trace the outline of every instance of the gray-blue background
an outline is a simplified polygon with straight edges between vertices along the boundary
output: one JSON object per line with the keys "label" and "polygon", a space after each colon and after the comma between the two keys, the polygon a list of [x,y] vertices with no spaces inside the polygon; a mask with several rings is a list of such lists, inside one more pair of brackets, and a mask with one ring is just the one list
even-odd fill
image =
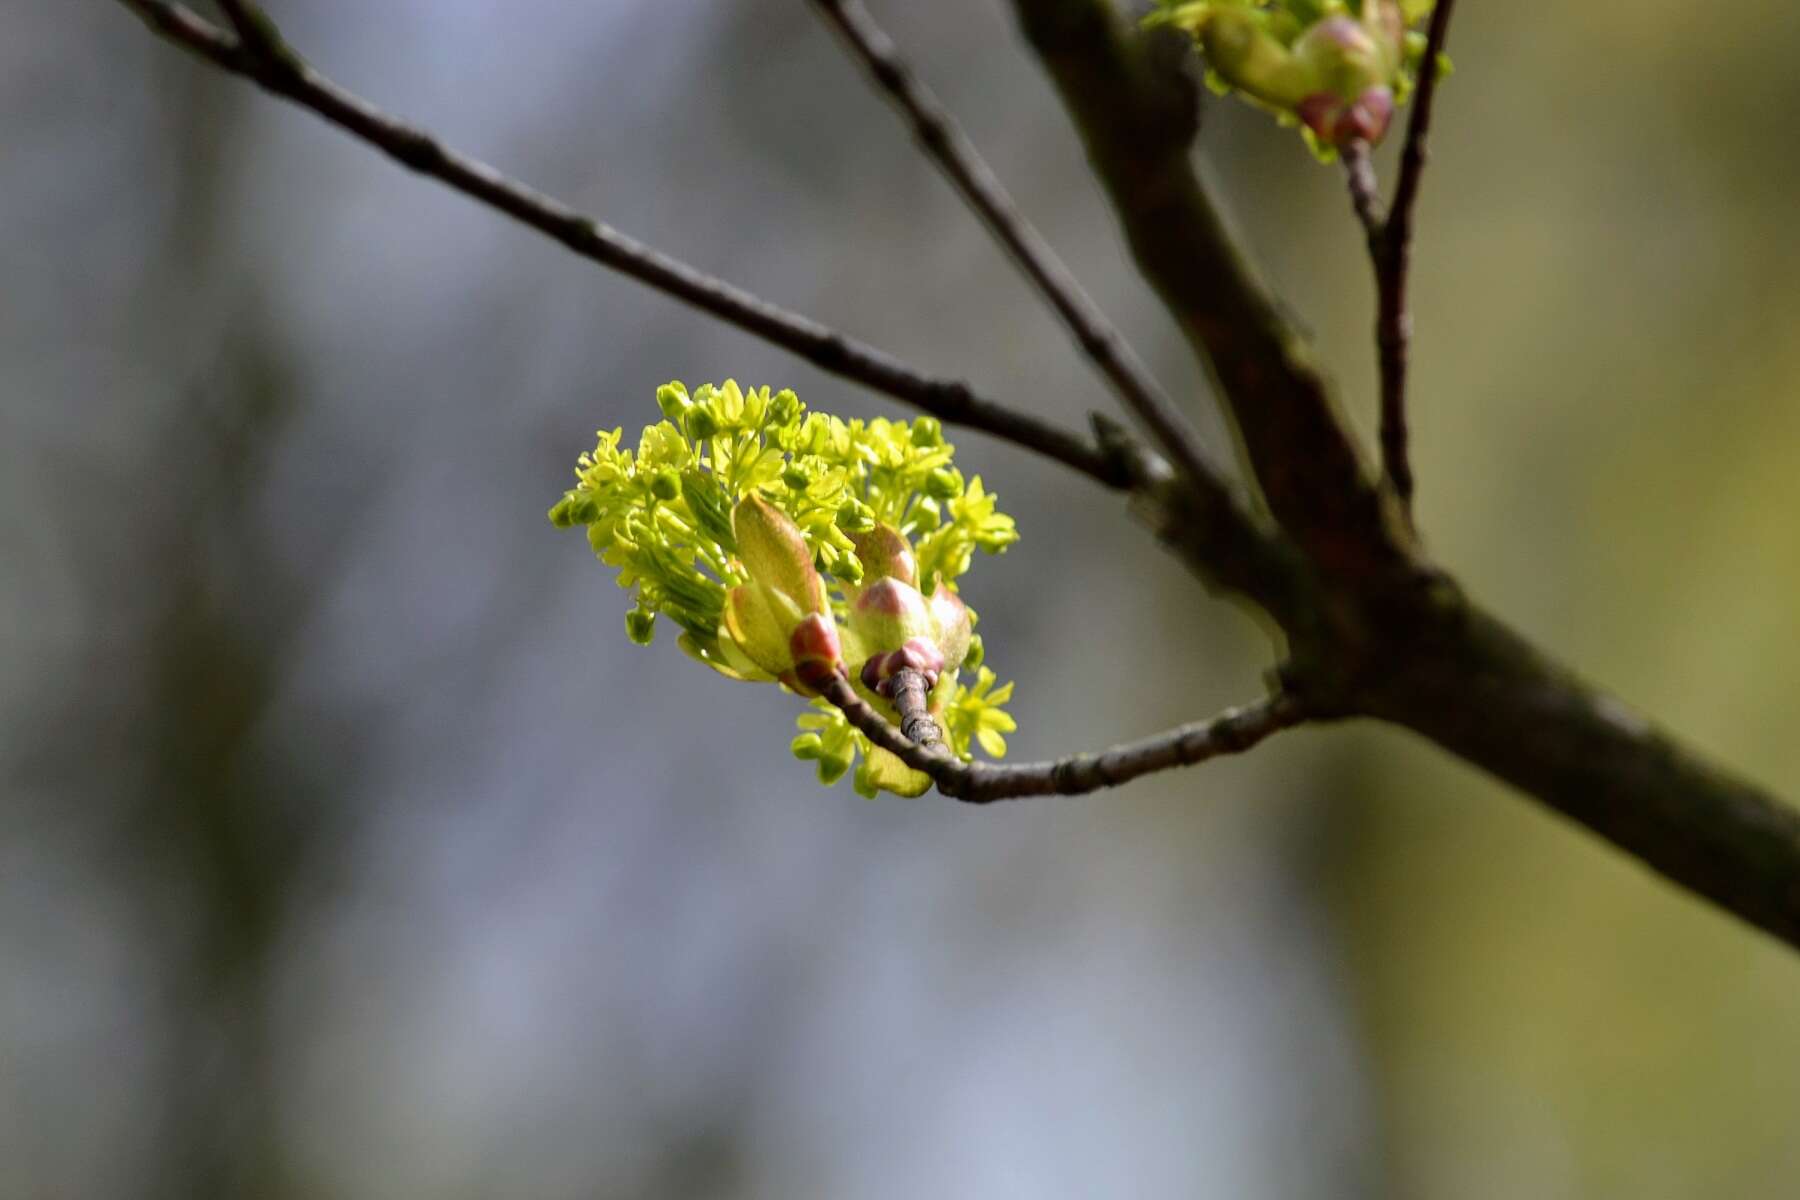
{"label": "gray-blue background", "polygon": [[[595,428],[643,424],[665,379],[794,386],[811,405],[852,414],[894,410],[526,233],[151,38],[116,4],[0,0],[0,1197],[1787,1196],[1800,1169],[1800,978],[1790,957],[1428,749],[1375,729],[1290,733],[1253,755],[1091,799],[982,810],[821,790],[787,755],[793,700],[719,681],[668,646],[629,646],[610,574],[542,516]],[[1788,1],[1593,0],[1576,6],[1463,5],[1418,240],[1415,456],[1431,545],[1501,612],[1702,745],[1789,791],[1800,774],[1799,483],[1800,231],[1795,230],[1800,18]],[[1075,424],[1104,390],[802,3],[271,0],[289,36],[330,75],[455,144],[684,258],[926,365]],[[1018,681],[1019,757],[1142,734],[1256,694],[1269,648],[1243,614],[1203,597],[1102,492],[1010,448],[961,434],[959,463],[999,491],[1025,539],[967,579],[994,667]],[[876,5],[1036,220],[1222,449],[1197,372],[1133,276],[1064,118],[998,2]],[[1370,285],[1338,176],[1256,113],[1212,101],[1200,156],[1371,427]]]}

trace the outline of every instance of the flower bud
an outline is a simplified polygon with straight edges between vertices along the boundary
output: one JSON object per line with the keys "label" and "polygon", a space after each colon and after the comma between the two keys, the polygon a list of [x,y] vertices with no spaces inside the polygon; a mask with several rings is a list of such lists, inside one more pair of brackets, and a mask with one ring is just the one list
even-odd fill
{"label": "flower bud", "polygon": [[803,406],[795,393],[790,389],[784,389],[774,395],[770,401],[768,410],[771,423],[780,426],[790,425],[798,419]]}
{"label": "flower bud", "polygon": [[691,403],[684,385],[677,380],[658,388],[656,395],[656,403],[665,417],[679,426],[683,417]]}
{"label": "flower bud", "polygon": [[1370,87],[1354,100],[1346,101],[1331,93],[1315,93],[1302,101],[1297,111],[1302,121],[1323,144],[1339,146],[1358,139],[1372,143],[1378,142],[1384,135],[1391,120],[1394,108],[1392,92],[1385,86]]}
{"label": "flower bud", "polygon": [[910,440],[915,448],[932,448],[943,444],[942,427],[938,419],[928,416],[921,416],[914,419],[911,425]]}
{"label": "flower bud", "polygon": [[681,479],[674,470],[664,469],[655,475],[651,483],[651,493],[659,500],[666,502],[675,500],[681,493]]}
{"label": "flower bud", "polygon": [[717,435],[719,429],[717,421],[709,411],[696,405],[686,412],[682,420],[682,428],[690,439],[697,442],[707,440]]}
{"label": "flower bud", "polygon": [[835,524],[847,534],[853,534],[871,529],[875,524],[872,511],[866,503],[850,498],[835,514]]}
{"label": "flower bud", "polygon": [[651,644],[654,634],[655,612],[639,606],[628,611],[625,618],[628,637],[633,643],[646,646]]}
{"label": "flower bud", "polygon": [[857,556],[849,555],[841,555],[831,567],[831,574],[845,583],[853,586],[863,579],[865,571]]}
{"label": "flower bud", "polygon": [[953,499],[962,493],[964,484],[960,473],[951,468],[941,468],[931,471],[924,482],[924,490],[927,496],[942,501]]}
{"label": "flower bud", "polygon": [[1364,88],[1387,82],[1389,64],[1371,30],[1350,15],[1336,15],[1318,21],[1297,39],[1292,48],[1295,60],[1307,74],[1315,89],[1331,91],[1346,97],[1356,95]]}
{"label": "flower bud", "polygon": [[1341,13],[1318,21],[1295,41],[1292,54],[1306,76],[1308,92],[1295,107],[1295,112],[1322,143],[1336,147],[1353,140],[1379,141],[1388,128],[1394,109],[1393,87],[1404,59],[1404,22],[1393,0],[1369,0],[1360,20]]}
{"label": "flower bud", "polygon": [[1357,17],[1341,10],[1319,18],[1293,38],[1291,19],[1284,24],[1276,14],[1235,7],[1206,9],[1197,34],[1212,70],[1231,85],[1265,106],[1297,115],[1321,144],[1338,147],[1352,140],[1378,141],[1392,120],[1395,86],[1405,59],[1406,36],[1404,15],[1395,0],[1365,0]]}
{"label": "flower bud", "polygon": [[549,512],[550,520],[559,528],[590,524],[599,511],[595,497],[587,490],[571,490]]}
{"label": "flower bud", "polygon": [[865,648],[872,653],[897,649],[908,640],[915,638],[934,641],[936,632],[930,608],[918,589],[910,583],[897,578],[887,577],[877,579],[860,591],[851,604],[848,621]]}

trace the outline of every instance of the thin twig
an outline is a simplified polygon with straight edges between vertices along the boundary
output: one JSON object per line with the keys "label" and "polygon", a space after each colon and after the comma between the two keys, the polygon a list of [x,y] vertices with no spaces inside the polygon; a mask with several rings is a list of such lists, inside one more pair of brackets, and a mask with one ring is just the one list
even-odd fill
{"label": "thin twig", "polygon": [[1368,576],[1403,569],[1409,547],[1391,501],[1371,481],[1363,453],[1336,406],[1334,390],[1300,331],[1249,259],[1198,175],[1191,152],[1199,126],[1199,99],[1173,36],[1146,36],[1114,0],[1013,0],[1025,36],[1042,61],[1081,134],[1089,161],[1111,200],[1137,264],[1197,353],[1238,433],[1238,446],[1271,512],[1304,556],[1329,572]]}
{"label": "thin twig", "polygon": [[1446,51],[1449,28],[1456,0],[1437,0],[1428,28],[1426,47],[1402,153],[1400,173],[1389,221],[1389,232],[1401,246],[1409,245],[1412,235],[1412,217],[1423,171],[1428,159],[1427,140],[1437,87],[1441,77],[1441,57]]}
{"label": "thin twig", "polygon": [[291,59],[291,52],[270,19],[260,6],[252,0],[217,0],[218,7],[227,19],[245,50],[268,59],[285,62]]}
{"label": "thin twig", "polygon": [[1380,439],[1384,470],[1398,498],[1409,511],[1415,484],[1409,460],[1406,397],[1411,320],[1407,295],[1414,224],[1414,210],[1428,153],[1426,143],[1454,1],[1437,0],[1428,28],[1427,43],[1401,158],[1400,172],[1392,206],[1378,238],[1370,235],[1378,288],[1377,340],[1381,382]]}
{"label": "thin twig", "polygon": [[1055,459],[1112,488],[1126,486],[1117,458],[1083,436],[977,394],[965,382],[931,377],[880,350],[677,261],[440,143],[436,138],[385,113],[316,72],[296,55],[257,5],[238,0],[228,7],[259,32],[253,45],[212,24],[173,0],[118,0],[158,33],[216,64],[310,110],[403,163],[560,242],[579,255],[619,271],[793,353],[821,369],[880,391],[950,422],[986,432]]}
{"label": "thin twig", "polygon": [[1035,796],[1082,794],[1117,786],[1153,772],[1198,763],[1220,755],[1245,752],[1273,733],[1305,721],[1305,711],[1293,696],[1280,694],[1240,708],[1231,709],[1210,720],[1177,727],[1155,736],[1099,752],[1028,764],[965,763],[943,745],[917,745],[858,696],[845,678],[837,677],[827,683],[822,693],[859,731],[915,769],[927,773],[944,795],[972,804]]}
{"label": "thin twig", "polygon": [[1160,386],[1045,239],[1027,219],[956,120],[917,75],[860,0],[812,0],[824,19],[834,26],[874,80],[911,125],[923,152],[936,164],[1065,323],[1082,351],[1093,361],[1129,409],[1141,419],[1182,470],[1201,489],[1222,494],[1229,491],[1192,430]]}
{"label": "thin twig", "polygon": [[890,682],[893,701],[900,719],[899,729],[906,739],[921,746],[938,745],[942,739],[941,731],[928,709],[929,690],[924,676],[918,671],[908,667],[904,667],[895,672]]}

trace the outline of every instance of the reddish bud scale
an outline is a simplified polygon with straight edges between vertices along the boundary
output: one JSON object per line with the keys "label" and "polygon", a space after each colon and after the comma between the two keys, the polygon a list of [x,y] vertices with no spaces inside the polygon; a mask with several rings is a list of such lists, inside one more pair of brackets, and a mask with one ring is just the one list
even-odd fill
{"label": "reddish bud scale", "polygon": [[903,669],[910,669],[917,672],[925,679],[928,690],[936,686],[945,663],[944,656],[934,644],[923,639],[915,638],[909,640],[896,650],[872,656],[865,663],[860,673],[863,685],[882,696],[891,699],[894,676]]}
{"label": "reddish bud scale", "polygon": [[1356,100],[1348,102],[1333,93],[1325,92],[1314,93],[1301,101],[1297,110],[1301,119],[1324,144],[1339,146],[1358,139],[1374,143],[1383,137],[1391,120],[1394,107],[1392,92],[1385,86],[1367,88]]}
{"label": "reddish bud scale", "polygon": [[789,637],[789,651],[794,663],[790,685],[809,694],[816,693],[828,680],[842,671],[841,649],[837,629],[821,614],[813,613],[802,619]]}

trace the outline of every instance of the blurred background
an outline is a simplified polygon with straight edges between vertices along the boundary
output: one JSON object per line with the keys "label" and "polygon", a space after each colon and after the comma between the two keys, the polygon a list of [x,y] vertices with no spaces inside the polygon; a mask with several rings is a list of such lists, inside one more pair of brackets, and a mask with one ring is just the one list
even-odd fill
{"label": "blurred background", "polygon": [[[1404,734],[1358,726],[1288,734],[1253,754],[1095,798],[980,809],[822,790],[785,750],[798,704],[624,639],[625,597],[582,542],[544,520],[595,428],[644,424],[666,379],[794,386],[812,406],[866,415],[894,408],[564,252],[152,38],[117,4],[0,3],[0,894],[0,1197],[1778,1197],[1800,1179],[1800,962],[1560,822]],[[1433,547],[1493,609],[1698,744],[1779,790],[1800,777],[1800,536],[1800,310],[1799,9],[1787,1],[1594,0],[1574,6],[1465,5],[1419,220],[1414,429],[1422,524]],[[663,249],[921,363],[1073,424],[1105,391],[802,3],[272,0],[291,40],[346,86]],[[999,491],[1025,540],[966,580],[995,668],[1019,684],[1014,755],[1029,759],[1150,732],[1257,694],[1271,647],[1243,612],[1205,598],[1105,494],[1014,449],[962,433],[958,463]],[[1134,277],[1066,122],[998,0],[873,5],[1080,275],[1223,449],[1198,373]],[[1269,270],[1320,342],[1365,433],[1372,429],[1371,284],[1339,177],[1257,113],[1210,100],[1199,154]]]}

